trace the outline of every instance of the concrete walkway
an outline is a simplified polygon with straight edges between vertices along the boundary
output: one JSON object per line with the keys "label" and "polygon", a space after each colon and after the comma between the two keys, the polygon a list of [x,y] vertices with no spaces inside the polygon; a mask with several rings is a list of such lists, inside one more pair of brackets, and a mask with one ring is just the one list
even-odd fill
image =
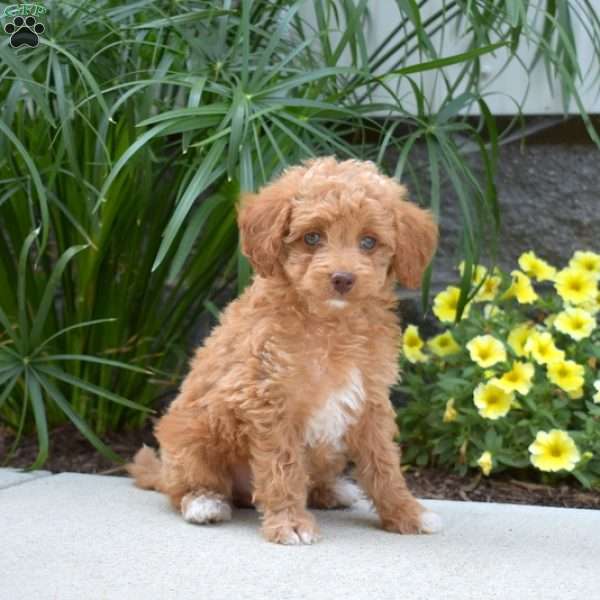
{"label": "concrete walkway", "polygon": [[286,547],[264,543],[258,532],[258,516],[253,510],[235,510],[233,522],[206,526],[189,525],[172,511],[163,495],[136,489],[129,479],[75,474],[21,473],[0,469],[0,600],[192,599],[205,600],[310,600],[314,599],[401,600],[503,599],[518,600],[594,600],[600,597],[600,511],[547,508],[495,504],[425,501],[426,505],[444,518],[445,528],[442,534],[427,536],[401,536],[378,530],[376,517],[365,504],[348,511],[317,511],[324,539],[314,546]]}

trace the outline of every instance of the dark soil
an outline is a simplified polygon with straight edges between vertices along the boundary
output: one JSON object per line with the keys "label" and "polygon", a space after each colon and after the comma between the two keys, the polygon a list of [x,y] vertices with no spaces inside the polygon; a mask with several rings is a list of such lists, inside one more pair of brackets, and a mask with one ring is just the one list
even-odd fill
{"label": "dark soil", "polygon": [[[487,478],[477,474],[462,476],[432,468],[418,469],[406,468],[405,474],[408,484],[415,495],[423,498],[539,505],[577,508],[600,509],[600,493],[586,490],[576,483],[564,484],[554,487],[514,479],[503,475]],[[123,466],[116,466],[101,455],[72,426],[63,426],[51,432],[50,456],[43,468],[53,472],[74,472],[124,476]],[[142,444],[155,445],[150,422],[144,429],[106,435],[103,440],[125,459],[130,459]],[[7,465],[16,468],[25,468],[33,462],[37,454],[36,438],[25,438]],[[0,459],[6,455],[12,441],[8,431],[0,429]]]}

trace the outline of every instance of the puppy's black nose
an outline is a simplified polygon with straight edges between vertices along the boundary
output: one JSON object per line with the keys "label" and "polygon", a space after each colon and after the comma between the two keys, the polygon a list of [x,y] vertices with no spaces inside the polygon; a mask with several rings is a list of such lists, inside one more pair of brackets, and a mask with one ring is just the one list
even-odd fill
{"label": "puppy's black nose", "polygon": [[331,278],[332,284],[335,290],[341,294],[344,294],[350,291],[353,286],[356,279],[355,275],[353,273],[345,272],[337,272],[332,274]]}

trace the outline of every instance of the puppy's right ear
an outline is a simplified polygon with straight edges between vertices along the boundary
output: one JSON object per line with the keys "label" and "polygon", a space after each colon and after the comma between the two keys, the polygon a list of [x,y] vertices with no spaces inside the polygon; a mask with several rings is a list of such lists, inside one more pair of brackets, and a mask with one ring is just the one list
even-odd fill
{"label": "puppy's right ear", "polygon": [[409,288],[419,288],[425,270],[429,264],[436,250],[438,238],[438,227],[431,213],[408,201],[406,189],[402,185],[394,184],[397,194],[397,199],[395,203],[395,215],[397,235],[397,243],[394,262],[395,271],[398,281],[403,285]]}
{"label": "puppy's right ear", "polygon": [[291,209],[290,198],[281,185],[271,184],[263,189],[257,194],[247,194],[242,197],[238,218],[238,222],[241,238],[241,248],[243,253],[249,260],[255,271],[264,277],[273,276],[277,271],[280,264],[280,258],[283,246],[283,239],[287,233]]}

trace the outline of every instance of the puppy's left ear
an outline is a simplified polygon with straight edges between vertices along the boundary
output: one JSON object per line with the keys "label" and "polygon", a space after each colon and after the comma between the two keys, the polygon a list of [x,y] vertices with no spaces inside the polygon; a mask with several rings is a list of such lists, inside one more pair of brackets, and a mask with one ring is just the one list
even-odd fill
{"label": "puppy's left ear", "polygon": [[238,222],[241,238],[241,248],[243,253],[249,260],[255,271],[263,277],[268,277],[273,275],[277,272],[283,245],[283,239],[287,232],[291,210],[291,201],[283,186],[272,184],[262,189],[258,194],[246,194],[242,198],[238,216]]}
{"label": "puppy's left ear", "polygon": [[402,186],[398,186],[399,197],[394,206],[395,213],[396,235],[396,250],[394,258],[394,268],[398,281],[407,288],[419,288],[425,270],[429,264],[436,250],[438,238],[438,226],[430,211],[425,210],[408,201],[406,189]]}

